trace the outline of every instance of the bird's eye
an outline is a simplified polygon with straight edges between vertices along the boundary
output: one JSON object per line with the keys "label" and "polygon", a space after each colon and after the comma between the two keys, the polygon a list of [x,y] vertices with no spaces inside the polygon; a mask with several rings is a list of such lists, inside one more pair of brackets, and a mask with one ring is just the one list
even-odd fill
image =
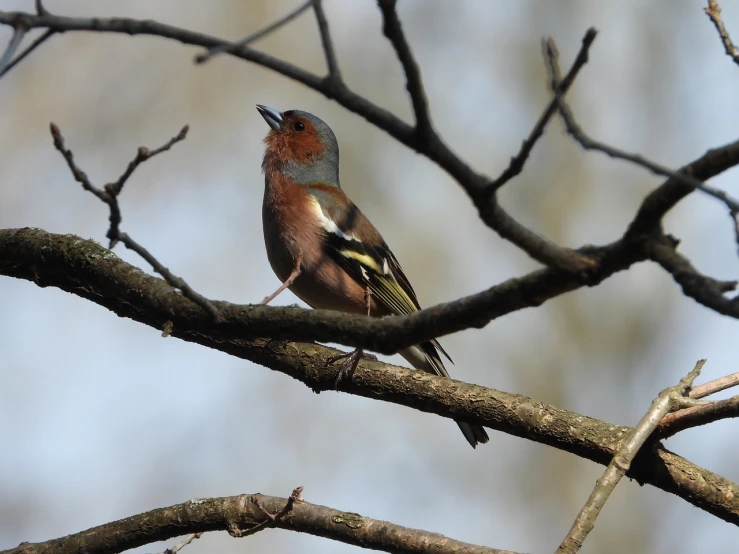
{"label": "bird's eye", "polygon": [[293,130],[294,130],[299,132],[305,130],[305,124],[299,121],[295,121],[292,125]]}

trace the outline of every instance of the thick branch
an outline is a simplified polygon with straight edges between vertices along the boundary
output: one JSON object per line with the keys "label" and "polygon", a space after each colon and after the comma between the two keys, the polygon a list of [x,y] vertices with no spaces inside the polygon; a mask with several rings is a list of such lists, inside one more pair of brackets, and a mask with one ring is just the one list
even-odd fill
{"label": "thick branch", "polygon": [[[424,340],[473,327],[480,328],[492,320],[515,311],[540,305],[547,300],[581,287],[583,283],[564,273],[552,270],[538,270],[523,277],[511,279],[484,291],[408,315],[377,319],[322,310],[307,310],[293,307],[241,306],[223,302],[213,302],[221,317],[217,320],[186,298],[175,293],[169,286],[126,264],[97,243],[71,235],[58,235],[35,229],[0,230],[0,274],[30,280],[42,286],[54,286],[104,305],[119,315],[132,318],[160,329],[167,325],[182,331],[202,333],[223,339],[266,337],[302,341],[334,342],[384,353],[391,353]],[[645,254],[621,241],[610,245],[582,249],[585,254],[599,261],[599,270],[587,284],[593,285],[643,259],[656,249],[666,257],[675,245],[663,237],[647,239]],[[715,290],[697,285],[685,292],[698,300],[717,301]],[[739,318],[737,310],[726,314]]]}
{"label": "thick branch", "polygon": [[[255,338],[229,339],[212,332],[214,323],[194,304],[176,293],[163,281],[124,262],[98,244],[70,235],[53,235],[40,230],[0,230],[0,273],[30,280],[41,286],[55,286],[109,308],[117,314],[159,329],[168,322],[173,336],[249,360],[298,379],[314,390],[333,389],[336,370],[327,361],[337,351],[319,345]],[[555,447],[602,464],[609,462],[629,428],[619,427],[526,398],[380,363],[362,360],[350,381],[342,384],[342,390],[349,393],[404,405],[450,418],[478,424]],[[691,463],[657,445],[638,456],[627,475],[672,493],[729,522],[739,524],[739,486]],[[392,327],[393,320],[375,320],[332,313],[261,307],[245,308],[240,336],[257,335],[249,325],[258,320],[264,322],[263,336],[271,336],[270,314],[280,314],[282,323],[287,319],[299,320],[308,327],[333,328],[334,335],[354,327],[367,327],[381,333],[385,325]],[[536,272],[513,283],[550,290],[566,285],[563,274],[547,270]],[[231,304],[217,303],[226,320],[237,328]],[[499,309],[522,301],[514,291],[500,304]],[[200,328],[183,325],[198,319],[205,324]]]}
{"label": "thick branch", "polygon": [[[520,278],[511,279],[488,290],[406,316],[371,318],[322,310],[306,310],[294,307],[241,306],[223,302],[213,302],[221,317],[217,321],[188,299],[175,293],[171,287],[128,265],[97,243],[71,235],[58,235],[35,229],[14,230],[0,230],[0,274],[30,280],[42,286],[54,286],[102,304],[118,314],[141,321],[160,329],[168,322],[180,331],[196,332],[222,338],[253,338],[266,336],[276,339],[333,342],[384,353],[393,353],[403,348],[434,337],[473,327],[481,328],[494,319],[517,310],[540,305],[549,299],[584,285],[566,273],[550,270],[540,270]],[[627,248],[621,243],[583,250],[599,262],[599,271],[588,284],[592,285],[642,259],[646,256]]]}
{"label": "thick branch", "polygon": [[295,502],[285,516],[271,520],[265,512],[278,513],[288,505],[290,499],[253,494],[239,496],[190,500],[181,504],[155,510],[109,523],[72,535],[40,543],[24,543],[13,549],[0,552],[7,554],[112,554],[190,533],[226,531],[235,536],[246,533],[258,526],[272,526],[282,529],[305,533],[375,550],[403,554],[439,554],[451,552],[462,554],[516,554],[511,552],[469,544],[451,539],[439,534],[405,527],[302,501]]}

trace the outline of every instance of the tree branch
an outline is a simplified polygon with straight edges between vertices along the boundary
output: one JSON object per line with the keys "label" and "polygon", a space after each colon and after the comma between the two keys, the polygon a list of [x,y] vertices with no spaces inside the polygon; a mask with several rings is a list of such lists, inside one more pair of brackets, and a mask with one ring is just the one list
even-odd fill
{"label": "tree branch", "polygon": [[[55,235],[39,230],[0,230],[0,273],[29,280],[40,286],[53,286],[90,300],[121,315],[160,330],[168,321],[172,336],[261,364],[299,380],[315,391],[333,389],[336,371],[326,363],[338,351],[318,345],[259,338],[254,328],[250,330],[248,324],[261,320],[262,336],[273,336],[274,325],[267,325],[271,316],[262,319],[253,314],[288,314],[287,319],[302,320],[314,329],[328,328],[327,321],[335,320],[333,342],[337,332],[369,324],[379,331],[394,319],[375,320],[335,313],[287,308],[249,307],[240,332],[230,339],[211,332],[213,324],[200,309],[173,292],[165,282],[126,263],[98,244],[70,235]],[[369,398],[400,404],[453,419],[481,425],[558,448],[601,464],[608,464],[628,429],[556,408],[528,398],[362,359],[350,381],[341,384],[342,391]],[[739,525],[739,486],[683,459],[658,444],[639,455],[627,474],[641,483],[648,483],[680,497],[726,521]],[[564,275],[544,269],[522,279],[529,286],[550,274],[556,280]],[[226,303],[216,303],[228,324],[233,324],[233,307]],[[199,319],[205,325],[198,327],[184,324]],[[507,303],[519,301],[509,296]]]}
{"label": "tree branch", "polygon": [[220,319],[220,313],[210,301],[195,291],[181,278],[175,275],[152,255],[149,251],[120,229],[122,217],[118,201],[118,197],[122,191],[124,185],[138,166],[152,157],[168,150],[175,144],[185,139],[189,128],[186,124],[178,134],[173,137],[161,147],[151,150],[145,147],[140,147],[135,158],[129,163],[125,171],[115,182],[106,184],[102,189],[92,184],[86,173],[79,168],[75,161],[72,151],[65,147],[65,142],[60,130],[56,124],[50,123],[50,129],[55,147],[65,159],[75,179],[82,185],[83,189],[91,193],[108,205],[110,212],[109,220],[111,224],[106,235],[109,240],[110,250],[119,242],[123,243],[127,248],[137,253],[151,265],[153,269],[163,277],[172,286],[182,291],[183,295],[206,311],[216,321]]}
{"label": "tree branch", "polygon": [[648,411],[621,444],[603,474],[597,481],[592,493],[579,513],[569,532],[558,548],[555,554],[575,554],[579,551],[588,535],[594,527],[596,520],[610,495],[631,466],[637,454],[657,428],[663,418],[671,411],[679,409],[682,401],[687,401],[687,392],[705,364],[705,360],[699,360],[692,371],[675,386],[662,391],[652,404]]}
{"label": "tree branch", "polygon": [[691,389],[689,397],[699,399],[733,387],[739,385],[739,372],[718,378],[703,384],[695,386]]}
{"label": "tree branch", "polygon": [[707,424],[724,419],[739,417],[739,396],[735,396],[730,398],[711,402],[703,405],[689,407],[670,414],[664,417],[660,423],[655,433],[656,438],[663,440],[684,430]]}
{"label": "tree branch", "polygon": [[235,43],[231,43],[221,44],[210,48],[204,53],[198,55],[194,58],[196,63],[203,63],[209,60],[215,56],[224,53],[232,53],[266,36],[295,19],[312,5],[314,0],[308,0],[289,13],[265,27],[249,35]]}
{"label": "tree branch", "polygon": [[[545,128],[557,110],[558,103],[557,98],[553,97],[535,125],[528,137],[523,141],[520,151],[512,158],[508,167],[489,185],[492,192],[497,190],[521,172],[528,158],[536,143],[542,136]],[[551,85],[557,90],[560,95],[564,95],[570,88],[582,67],[587,63],[590,49],[597,35],[597,29],[590,27],[582,40],[581,48],[565,78],[558,82]],[[551,38],[542,42],[543,51],[552,50],[556,51],[556,45]]]}
{"label": "tree branch", "polygon": [[738,281],[720,281],[704,275],[697,270],[686,257],[682,255],[672,246],[667,242],[648,241],[645,245],[646,253],[649,258],[666,270],[681,287],[684,294],[717,313],[739,319],[739,296],[727,297],[726,293],[735,289]]}
{"label": "tree branch", "polygon": [[[174,293],[171,287],[162,281],[151,282],[145,273],[133,274],[112,253],[95,242],[68,235],[57,235],[34,229],[0,230],[0,274],[30,280],[42,286],[49,284],[95,301],[99,293],[83,290],[89,280],[95,281],[103,294],[114,291],[117,296],[106,298],[106,306],[117,313],[128,313],[130,304],[137,305],[142,301],[136,287],[146,287],[148,299],[146,306],[146,323],[161,329],[168,322],[179,330],[202,333],[221,338],[253,338],[269,336],[275,339],[333,342],[383,353],[394,353],[403,348],[432,338],[472,327],[481,328],[494,319],[521,309],[538,306],[547,300],[583,286],[570,276],[553,270],[538,270],[523,277],[511,279],[484,291],[405,316],[373,318],[324,310],[307,310],[295,307],[273,307],[257,305],[241,305],[212,301],[222,318],[218,321],[183,297]],[[642,254],[630,252],[622,243],[584,250],[598,257],[600,270],[589,284],[594,284],[646,257]],[[105,260],[106,264],[99,266],[100,272],[90,273],[89,257]],[[121,288],[115,281],[125,274],[128,287]]]}
{"label": "tree branch", "polygon": [[381,11],[383,19],[383,33],[391,43],[401,64],[407,80],[406,87],[409,93],[415,117],[415,130],[420,142],[429,142],[438,138],[433,128],[427,97],[423,83],[421,72],[406,38],[396,11],[396,0],[378,0],[378,5]]}
{"label": "tree branch", "polygon": [[[269,526],[326,538],[361,547],[399,554],[441,554],[452,552],[463,554],[516,554],[511,552],[460,542],[435,533],[405,527],[326,507],[292,499],[250,494],[230,497],[195,499],[176,505],[147,512],[109,523],[72,535],[40,543],[23,543],[16,548],[0,552],[2,554],[111,554],[190,533],[200,533],[214,531],[228,531],[232,536],[245,535],[252,529]],[[280,514],[288,505],[289,509],[280,518],[270,519],[269,512]]]}
{"label": "tree branch", "polygon": [[[391,353],[425,340],[472,327],[481,328],[494,319],[521,309],[539,306],[547,300],[578,288],[583,285],[566,274],[552,270],[539,270],[522,277],[511,279],[481,292],[405,316],[372,318],[323,310],[307,310],[295,307],[243,306],[213,301],[221,316],[217,322],[198,307],[176,294],[162,281],[148,281],[146,273],[130,274],[129,267],[97,243],[69,235],[57,235],[34,229],[0,230],[0,274],[30,280],[42,286],[49,284],[96,302],[99,294],[115,293],[105,301],[106,307],[129,318],[130,306],[142,302],[137,288],[145,287],[148,292],[145,319],[147,324],[162,329],[166,323],[182,331],[202,333],[223,339],[269,337],[288,340],[333,342],[383,353]],[[599,260],[599,271],[588,285],[593,285],[645,258],[647,253],[634,252],[621,241],[610,245],[586,248],[582,251]],[[645,244],[674,252],[674,246],[665,238],[652,238]],[[98,272],[90,272],[89,257],[108,261]],[[698,288],[689,292],[696,298],[713,296],[713,290]],[[127,287],[118,286],[119,273],[125,273]],[[96,282],[99,292],[84,289],[91,280]]]}
{"label": "tree branch", "polygon": [[336,82],[342,82],[341,72],[339,66],[337,56],[333,44],[327,19],[323,7],[322,0],[312,0],[312,3],[321,39],[328,72],[328,78]]}
{"label": "tree branch", "polygon": [[451,175],[469,195],[486,225],[543,264],[569,273],[580,274],[590,269],[592,262],[571,249],[561,247],[539,235],[518,222],[499,205],[495,196],[488,193],[490,179],[477,172],[459,157],[434,134],[422,141],[415,127],[409,125],[388,111],[349,89],[343,82],[318,76],[285,61],[247,47],[231,51],[232,44],[228,41],[154,21],[125,18],[73,18],[48,14],[41,16],[23,12],[0,12],[0,24],[13,25],[19,22],[28,28],[46,28],[57,32],[80,31],[105,32],[133,35],[149,35],[176,40],[184,44],[208,48],[223,47],[229,55],[254,63],[301,83],[335,101],[350,111],[359,115],[403,144],[425,156]]}
{"label": "tree branch", "polygon": [[53,35],[57,33],[52,30],[47,29],[36,39],[10,62],[0,71],[0,78],[6,74],[21,62],[37,48]]}
{"label": "tree branch", "polygon": [[707,8],[704,8],[704,11],[716,28],[727,55],[731,57],[734,62],[739,65],[739,49],[734,45],[729,36],[728,32],[725,28],[721,16],[721,8],[715,0],[708,0],[708,4]]}
{"label": "tree branch", "polygon": [[0,75],[4,74],[9,63],[12,57],[20,45],[27,31],[21,24],[14,27],[13,34],[2,56],[0,56]]}
{"label": "tree branch", "polygon": [[546,65],[551,77],[551,88],[556,105],[565,125],[566,130],[583,149],[599,151],[612,158],[627,161],[644,168],[655,174],[679,181],[687,187],[699,190],[723,202],[727,206],[732,222],[738,249],[739,247],[739,202],[729,197],[726,192],[710,186],[688,174],[673,170],[652,161],[638,154],[628,152],[595,140],[588,136],[577,122],[571,109],[564,99],[560,85],[562,81],[558,62],[558,53],[555,46],[552,42],[544,50]]}

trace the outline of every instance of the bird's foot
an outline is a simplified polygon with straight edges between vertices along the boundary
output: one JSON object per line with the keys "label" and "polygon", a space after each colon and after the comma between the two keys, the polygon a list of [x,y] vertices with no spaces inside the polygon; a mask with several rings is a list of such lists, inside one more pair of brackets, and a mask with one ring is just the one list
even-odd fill
{"label": "bird's foot", "polygon": [[327,359],[327,364],[330,365],[340,360],[344,360],[342,363],[334,383],[335,390],[338,390],[338,386],[343,380],[351,378],[361,358],[377,361],[376,356],[365,352],[361,349],[356,349],[354,351],[333,356]]}

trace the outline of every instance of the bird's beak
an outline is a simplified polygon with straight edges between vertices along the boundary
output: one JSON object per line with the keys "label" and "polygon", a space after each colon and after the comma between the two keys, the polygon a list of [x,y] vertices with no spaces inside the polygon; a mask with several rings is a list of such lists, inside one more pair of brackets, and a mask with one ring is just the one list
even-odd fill
{"label": "bird's beak", "polygon": [[262,105],[257,104],[256,106],[258,111],[267,123],[272,129],[277,131],[281,130],[284,120],[280,112],[272,108]]}

